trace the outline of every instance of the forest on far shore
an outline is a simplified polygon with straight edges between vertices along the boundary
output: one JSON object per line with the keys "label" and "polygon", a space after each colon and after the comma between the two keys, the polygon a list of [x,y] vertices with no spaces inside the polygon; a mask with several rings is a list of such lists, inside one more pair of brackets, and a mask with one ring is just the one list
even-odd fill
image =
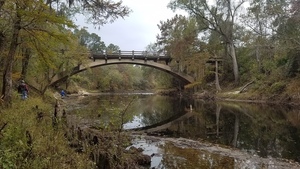
{"label": "forest on far shore", "polygon": [[[171,0],[168,7],[173,10],[184,10],[188,15],[176,15],[172,18],[158,23],[159,33],[155,42],[145,46],[145,51],[152,53],[163,52],[172,58],[170,65],[172,71],[188,75],[194,78],[195,82],[184,87],[193,92],[200,92],[208,90],[214,93],[242,87],[251,82],[247,91],[253,93],[257,96],[268,95],[291,95],[298,93],[299,61],[300,27],[298,23],[300,19],[300,0],[276,1],[237,0],[221,1],[217,0],[212,3],[205,1],[191,1]],[[91,53],[112,53],[121,50],[117,44],[105,44],[99,36],[75,25],[73,20],[77,14],[83,14],[89,23],[99,28],[103,25],[114,21],[119,18],[130,16],[130,7],[125,6],[121,3],[108,1],[71,1],[67,3],[63,1],[38,1],[30,0],[22,2],[17,0],[1,0],[0,7],[0,54],[1,97],[3,105],[11,105],[12,96],[20,79],[23,79],[40,94],[44,95],[49,88],[54,76],[62,72],[69,73],[79,64],[84,65],[91,61],[89,57]],[[141,90],[157,90],[173,88],[180,88],[180,82],[164,72],[152,68],[136,65],[111,65],[88,70],[70,77],[65,83],[60,84],[59,88],[75,91],[79,88],[96,91]],[[206,63],[210,58],[217,58],[222,60],[216,70],[216,65]]]}

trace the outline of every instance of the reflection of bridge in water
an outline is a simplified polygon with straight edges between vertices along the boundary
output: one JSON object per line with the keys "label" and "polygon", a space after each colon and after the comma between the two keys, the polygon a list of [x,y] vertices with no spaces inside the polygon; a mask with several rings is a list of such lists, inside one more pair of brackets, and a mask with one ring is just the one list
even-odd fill
{"label": "reflection of bridge in water", "polygon": [[140,132],[138,131],[149,133],[165,130],[171,127],[172,125],[182,121],[191,117],[195,115],[195,113],[191,110],[187,110],[175,115],[170,118],[155,124],[148,126],[138,128],[128,129],[125,131],[133,131]]}
{"label": "reflection of bridge in water", "polygon": [[194,82],[194,78],[188,75],[172,70],[169,64],[173,59],[169,56],[162,54],[150,52],[142,51],[120,51],[116,53],[92,53],[90,56],[91,61],[83,65],[79,65],[73,68],[71,72],[62,72],[56,75],[53,79],[50,85],[54,86],[55,85],[66,80],[69,77],[80,72],[87,70],[88,68],[92,68],[109,65],[116,64],[133,64],[151,67],[157,69],[161,70],[170,74],[181,81],[183,86],[184,85]]}
{"label": "reflection of bridge in water", "polygon": [[[134,133],[148,133],[152,134],[159,133],[165,133],[169,134],[172,133],[176,133],[180,135],[184,135],[186,134],[192,137],[196,136],[199,137],[212,137],[217,138],[224,134],[224,128],[223,123],[220,123],[220,119],[221,107],[219,104],[216,104],[215,110],[209,110],[208,113],[203,110],[198,111],[195,109],[189,109],[185,108],[185,110],[167,119],[157,123],[147,126],[129,129],[125,129],[125,131],[130,131]],[[234,141],[236,141],[238,131],[235,127],[233,131],[234,133]],[[209,119],[205,119],[212,115],[213,118],[214,116],[216,121],[212,121]],[[239,123],[235,119],[235,123]],[[229,136],[232,131],[229,131]],[[194,130],[196,126],[198,128]]]}

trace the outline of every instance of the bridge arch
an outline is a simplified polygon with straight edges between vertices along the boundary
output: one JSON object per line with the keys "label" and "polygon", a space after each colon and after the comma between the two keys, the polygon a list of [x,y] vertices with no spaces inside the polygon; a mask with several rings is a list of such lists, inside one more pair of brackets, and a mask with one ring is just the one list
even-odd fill
{"label": "bridge arch", "polygon": [[[150,54],[148,52],[142,51],[120,51],[117,53],[105,54],[99,53],[101,54],[93,53],[90,56],[91,61],[88,63],[84,65],[79,65],[73,68],[73,70],[69,73],[63,72],[56,75],[53,79],[50,84],[50,86],[54,86],[59,83],[66,80],[69,77],[80,72],[84,71],[89,68],[93,68],[107,65],[118,64],[135,64],[145,66],[152,67],[170,74],[181,81],[184,85],[195,82],[193,77],[180,73],[174,72],[168,64],[172,59],[168,56],[154,53]],[[163,61],[166,63],[159,63],[159,61]]]}
{"label": "bridge arch", "polygon": [[139,60],[125,59],[111,59],[109,60],[96,60],[88,63],[84,65],[80,65],[73,68],[72,72],[67,74],[63,72],[56,75],[53,79],[50,84],[50,86],[54,86],[59,83],[65,81],[68,77],[86,70],[89,68],[93,68],[103,66],[117,64],[133,64],[151,67],[166,72],[170,74],[181,81],[182,81],[183,85],[189,84],[194,82],[194,79],[190,76],[182,74],[172,71],[169,65],[167,65],[160,63],[152,61]]}

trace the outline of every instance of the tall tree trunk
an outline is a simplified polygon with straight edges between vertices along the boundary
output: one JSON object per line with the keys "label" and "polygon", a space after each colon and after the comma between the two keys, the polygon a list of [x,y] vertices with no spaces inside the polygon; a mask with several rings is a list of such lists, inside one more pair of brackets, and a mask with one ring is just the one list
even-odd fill
{"label": "tall tree trunk", "polygon": [[239,74],[238,65],[237,61],[235,48],[233,42],[231,42],[228,44],[229,52],[229,53],[232,59],[233,69],[234,76],[235,80],[236,85],[237,84],[239,80]]}
{"label": "tall tree trunk", "polygon": [[12,98],[12,88],[13,90],[12,81],[12,70],[13,62],[15,57],[16,49],[17,51],[19,33],[21,28],[21,17],[19,13],[17,13],[16,17],[16,21],[14,22],[12,39],[11,42],[9,52],[6,61],[6,63],[3,76],[3,91],[2,89],[3,99],[4,101],[6,106],[11,106]]}
{"label": "tall tree trunk", "polygon": [[216,87],[217,91],[221,91],[221,88],[219,82],[218,69],[218,61],[216,58],[215,65],[215,75]]}
{"label": "tall tree trunk", "polygon": [[21,78],[25,79],[26,77],[28,67],[30,56],[31,58],[31,54],[30,49],[26,48],[23,54],[22,63],[22,65]]}
{"label": "tall tree trunk", "polygon": [[[1,70],[4,66],[4,57],[2,57],[2,51],[4,47],[4,44],[5,38],[4,34],[1,30],[0,35],[0,69],[1,67],[0,71],[1,73]],[[0,0],[0,12],[5,2],[5,0]],[[1,99],[1,95],[0,97]]]}
{"label": "tall tree trunk", "polygon": [[3,32],[0,32],[0,73],[1,71],[4,66],[4,62],[5,60],[3,56],[2,55],[2,51],[4,48],[5,37]]}
{"label": "tall tree trunk", "polygon": [[[0,36],[0,67],[3,68],[4,66],[4,59],[1,55],[2,51],[4,47],[5,37],[3,32],[2,31],[1,29]],[[0,12],[5,2],[5,0],[0,0]]]}
{"label": "tall tree trunk", "polygon": [[260,51],[260,47],[258,46],[255,47],[255,52],[256,60],[258,64],[258,72],[261,72],[262,68],[261,70],[261,60]]}
{"label": "tall tree trunk", "polygon": [[[234,34],[233,36],[234,28],[235,18],[234,11],[236,11],[235,7],[232,7],[232,0],[227,0],[227,17],[226,21],[229,22],[226,24],[227,28],[227,35],[225,35],[227,40],[229,52],[229,54],[231,57],[232,58],[233,70],[235,82],[237,84],[239,80],[239,74],[238,65],[237,61],[235,48],[234,43]],[[243,3],[242,1],[241,3]]]}

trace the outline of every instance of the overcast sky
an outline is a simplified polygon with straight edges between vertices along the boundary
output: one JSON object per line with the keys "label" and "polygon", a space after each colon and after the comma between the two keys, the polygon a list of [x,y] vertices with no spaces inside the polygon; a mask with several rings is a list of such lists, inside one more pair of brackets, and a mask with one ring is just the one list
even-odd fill
{"label": "overcast sky", "polygon": [[164,21],[173,17],[175,14],[171,9],[167,8],[167,4],[171,1],[169,0],[123,0],[123,4],[129,7],[132,11],[128,16],[123,19],[121,18],[112,23],[104,25],[100,30],[94,29],[92,25],[88,25],[84,23],[83,19],[79,19],[77,22],[81,27],[85,26],[88,27],[88,31],[91,33],[95,33],[99,35],[106,45],[108,45],[111,43],[119,46],[121,50],[126,51],[136,50],[137,51],[145,50],[147,45],[156,41],[156,35],[160,33],[157,26],[161,20]]}

